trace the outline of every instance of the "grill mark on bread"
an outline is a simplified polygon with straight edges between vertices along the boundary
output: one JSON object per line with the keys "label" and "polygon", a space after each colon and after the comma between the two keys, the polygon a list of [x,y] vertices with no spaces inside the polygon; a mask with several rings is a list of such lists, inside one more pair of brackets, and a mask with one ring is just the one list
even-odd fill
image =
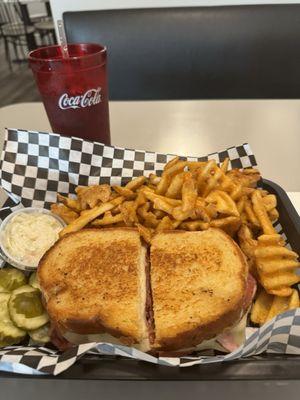
{"label": "grill mark on bread", "polygon": [[[156,338],[154,349],[158,351],[173,351],[196,346],[203,341],[214,337],[226,328],[231,326],[240,319],[243,306],[248,268],[241,251],[231,238],[222,231],[217,229],[211,229],[204,232],[180,232],[183,238],[179,240],[179,233],[171,231],[157,234],[152,242],[151,255],[151,274],[154,308],[154,321],[156,329]],[[235,281],[232,288],[232,294],[228,285],[222,301],[223,289],[220,284],[216,283],[217,294],[209,282],[209,278],[214,280],[218,279],[217,271],[221,272],[218,277],[227,276],[227,286],[229,281],[228,273],[235,273],[232,277]],[[223,257],[218,248],[228,248],[236,264],[234,268],[221,263]],[[211,309],[214,314],[201,317],[202,311],[197,312],[193,307],[198,307],[200,303],[204,308],[206,303],[211,305]],[[212,240],[217,237],[219,241],[209,249],[210,244],[203,240],[211,235]],[[197,237],[201,244],[198,251],[204,250],[201,255],[197,254]],[[210,254],[216,250],[214,257]],[[199,267],[200,262],[205,268]],[[183,278],[188,280],[183,284]],[[210,302],[215,298],[215,304]],[[195,297],[195,306],[192,304]],[[201,301],[197,302],[200,295]]]}
{"label": "grill mark on bread", "polygon": [[[145,310],[146,324],[150,341],[153,346],[154,350],[172,351],[177,349],[195,346],[204,340],[209,339],[220,333],[226,327],[233,325],[240,317],[244,299],[244,295],[235,304],[231,304],[231,296],[225,297],[227,311],[213,321],[193,328],[193,320],[190,324],[190,329],[179,333],[173,337],[161,338],[156,341],[155,335],[156,331],[154,313],[153,297],[151,284],[152,268],[149,261],[144,264],[146,279],[146,293]],[[38,273],[42,289],[46,294],[47,306],[51,319],[57,320],[59,318],[53,302],[59,305],[60,301],[59,295],[63,294],[65,281],[69,283],[75,280],[74,277],[79,275],[82,279],[74,284],[74,290],[80,290],[91,283],[91,272],[89,267],[85,270],[87,259],[94,260],[97,256],[97,249],[92,249],[83,246],[83,249],[72,256],[67,271],[57,271],[62,278],[54,288],[49,285],[48,278],[44,279],[43,272],[47,259],[51,254],[53,248],[49,250],[42,259],[38,269]],[[62,332],[66,330],[81,334],[108,333],[118,338],[124,343],[130,346],[136,344],[139,339],[124,335],[121,329],[109,327],[98,315],[91,318],[82,318],[70,315],[69,317],[60,320],[60,328]],[[119,273],[129,275],[133,272],[132,265],[122,265],[122,260],[126,258],[128,254],[134,254],[136,248],[124,242],[121,250],[113,243],[108,243],[106,248],[107,252],[102,267],[110,272]],[[192,273],[193,263],[199,263],[199,256],[195,254],[189,254],[184,258],[182,252],[175,250],[173,255],[158,251],[156,255],[156,262],[162,264],[165,268],[163,280],[168,280],[168,273],[179,271],[181,262],[188,260]],[[211,254],[208,246],[202,258],[207,264],[207,269],[211,275],[222,268],[222,254],[216,250]],[[244,271],[237,274],[237,279],[244,282],[244,290],[246,286],[247,266],[243,256],[237,244],[223,232],[217,229],[212,229],[222,234],[224,241],[229,240],[233,252],[244,266]],[[86,231],[94,232],[137,231],[132,228],[125,228],[97,229],[87,229],[67,235],[58,242],[63,244],[73,235],[84,235]],[[213,289],[209,284],[204,283],[196,289],[204,296],[211,299],[215,294]],[[188,232],[182,231],[166,232],[175,238]],[[121,291],[125,295],[129,295],[132,289],[125,284]],[[104,292],[101,301],[109,300],[110,293]],[[74,295],[75,301],[84,302],[85,298]],[[168,304],[166,309],[174,310],[174,304]],[[183,290],[183,297],[188,294],[189,289],[187,288]],[[58,251],[58,257],[63,257],[63,251]],[[111,283],[108,277],[104,285]],[[184,250],[185,243],[183,238],[183,245],[181,250]],[[110,262],[113,255],[115,264]],[[200,293],[194,292],[195,298]],[[120,285],[123,278],[119,277]],[[123,301],[120,297],[119,302]]]}
{"label": "grill mark on bread", "polygon": [[[67,235],[58,241],[46,254],[42,259],[38,268],[38,274],[41,286],[47,301],[47,309],[51,319],[58,322],[61,331],[71,331],[79,334],[108,333],[122,340],[124,344],[131,345],[143,339],[141,323],[140,307],[135,306],[140,304],[139,268],[144,268],[144,264],[140,266],[142,247],[138,231],[133,228],[119,228],[115,229],[87,229]],[[66,290],[57,290],[57,285],[61,287],[62,283],[66,286]],[[72,244],[72,249],[68,252],[68,248]],[[116,275],[120,279],[113,279]]]}

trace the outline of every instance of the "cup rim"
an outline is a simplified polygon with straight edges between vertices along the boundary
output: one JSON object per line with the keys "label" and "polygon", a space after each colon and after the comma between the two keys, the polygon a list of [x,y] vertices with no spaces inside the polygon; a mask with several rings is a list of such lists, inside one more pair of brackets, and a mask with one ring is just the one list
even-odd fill
{"label": "cup rim", "polygon": [[36,270],[38,265],[34,266],[26,265],[26,264],[11,256],[11,255],[3,243],[3,237],[2,233],[6,226],[13,217],[21,212],[25,212],[29,213],[38,212],[44,214],[50,215],[54,218],[60,223],[62,227],[65,227],[66,225],[62,218],[47,209],[38,207],[24,207],[14,211],[5,218],[2,221],[0,225],[0,250],[2,253],[0,258],[5,258],[5,261],[10,264],[14,267],[18,269],[31,271]]}
{"label": "cup rim", "polygon": [[[84,42],[82,43],[68,43],[68,46],[85,45],[95,45],[99,47],[100,48],[97,52],[90,54],[83,55],[73,56],[68,57],[68,60],[72,60],[72,61],[94,57],[95,55],[99,55],[103,53],[106,53],[107,49],[107,47],[99,44],[97,43],[90,43]],[[33,62],[61,62],[61,58],[53,58],[49,57],[49,58],[34,57],[33,54],[38,51],[40,51],[46,49],[56,48],[60,48],[61,47],[58,43],[58,45],[43,46],[29,52],[28,56],[28,60],[32,61]]]}

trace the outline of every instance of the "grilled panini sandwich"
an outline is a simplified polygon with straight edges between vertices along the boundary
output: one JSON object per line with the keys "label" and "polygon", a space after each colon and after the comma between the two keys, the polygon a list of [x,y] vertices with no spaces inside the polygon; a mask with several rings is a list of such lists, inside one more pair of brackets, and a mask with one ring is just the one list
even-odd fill
{"label": "grilled panini sandwich", "polygon": [[156,234],[152,242],[150,259],[151,263],[151,282],[155,331],[155,340],[152,344],[153,349],[164,351],[171,351],[183,349],[192,349],[205,340],[212,339],[228,328],[237,324],[244,313],[245,304],[244,303],[247,284],[248,268],[242,252],[232,239],[222,231],[217,229],[210,229],[202,232],[191,232],[175,231]]}
{"label": "grilled panini sandwich", "polygon": [[135,229],[125,228],[115,229],[86,229],[67,235],[57,242],[44,256],[40,262],[38,270],[38,277],[51,321],[60,334],[74,342],[82,341],[101,341],[99,334],[106,333],[106,341],[111,341],[111,335],[128,345],[135,345],[145,351],[149,348],[146,315],[146,249],[142,244],[138,233]]}
{"label": "grilled panini sandwich", "polygon": [[86,229],[67,235],[58,241],[43,257],[38,268],[38,275],[49,315],[56,332],[72,343],[103,341],[114,343],[123,343],[145,351],[174,353],[179,350],[193,350],[204,341],[209,348],[219,348],[209,340],[218,338],[218,346],[232,350],[237,345],[237,331],[244,330],[239,323],[249,307],[254,291],[254,285],[249,285],[247,264],[241,250],[229,236],[216,228],[201,232],[191,232],[177,231],[158,233],[153,239],[150,248],[150,265],[148,265],[146,248],[142,245],[138,232],[130,227],[110,229]]}

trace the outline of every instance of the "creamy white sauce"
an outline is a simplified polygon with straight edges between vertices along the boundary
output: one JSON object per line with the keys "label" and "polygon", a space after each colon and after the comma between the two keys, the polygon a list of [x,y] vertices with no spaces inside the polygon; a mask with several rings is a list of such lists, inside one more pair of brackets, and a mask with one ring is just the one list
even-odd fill
{"label": "creamy white sauce", "polygon": [[7,254],[13,259],[27,266],[36,267],[41,258],[44,254],[59,238],[59,233],[62,228],[62,226],[58,220],[51,215],[38,212],[34,212],[30,213],[26,212],[21,212],[14,216],[7,224],[1,233],[2,237],[2,243]]}

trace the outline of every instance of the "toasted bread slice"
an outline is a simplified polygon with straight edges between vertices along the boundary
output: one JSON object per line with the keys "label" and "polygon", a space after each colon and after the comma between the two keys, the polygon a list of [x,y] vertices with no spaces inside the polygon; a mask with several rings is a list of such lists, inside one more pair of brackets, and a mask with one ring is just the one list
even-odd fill
{"label": "toasted bread slice", "polygon": [[190,232],[176,231],[159,233],[153,238],[150,252],[151,270],[151,279],[155,332],[155,340],[152,346],[154,350],[163,351],[171,351],[195,347],[204,340],[211,339],[238,321],[242,314],[248,268],[242,252],[232,239],[221,230],[211,228],[202,232]]}
{"label": "toasted bread slice", "polygon": [[48,313],[52,322],[63,333],[71,332],[84,335],[106,333],[118,338],[125,344],[131,345],[138,344],[138,347],[144,350],[148,350],[148,332],[146,318],[146,249],[141,243],[138,231],[130,228],[119,228],[115,229],[86,229],[67,235],[58,241],[44,256],[40,262],[38,269],[38,278],[45,300]]}

